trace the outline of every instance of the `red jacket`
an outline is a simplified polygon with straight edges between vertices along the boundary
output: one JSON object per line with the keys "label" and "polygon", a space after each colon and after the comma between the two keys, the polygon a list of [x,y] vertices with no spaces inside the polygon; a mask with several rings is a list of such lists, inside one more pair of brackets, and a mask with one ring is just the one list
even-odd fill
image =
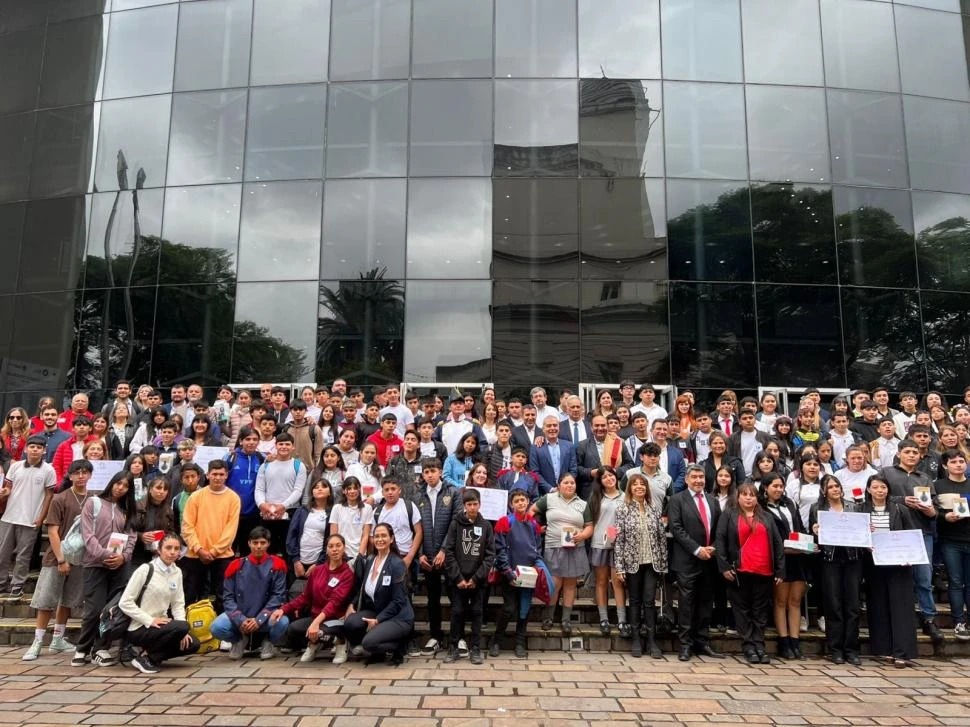
{"label": "red jacket", "polygon": [[316,617],[323,611],[329,619],[342,619],[350,600],[354,583],[354,573],[346,562],[334,570],[330,570],[329,563],[318,564],[313,570],[308,578],[304,591],[296,598],[282,606],[284,613],[291,617],[297,613],[309,611],[310,617]]}
{"label": "red jacket", "polygon": [[[69,468],[74,459],[74,454],[72,446],[76,441],[73,437],[68,441],[64,442],[58,446],[51,463],[56,473],[58,483],[62,482]],[[97,439],[97,436],[92,434],[84,442],[86,443]]]}
{"label": "red jacket", "polygon": [[70,433],[73,433],[73,421],[78,416],[85,416],[93,420],[94,416],[89,410],[79,414],[68,409],[59,416],[56,425],[60,428]]}
{"label": "red jacket", "polygon": [[384,439],[379,431],[368,437],[366,441],[374,443],[377,449],[377,460],[382,467],[386,468],[391,458],[400,454],[403,450],[403,440],[394,433],[390,439]]}

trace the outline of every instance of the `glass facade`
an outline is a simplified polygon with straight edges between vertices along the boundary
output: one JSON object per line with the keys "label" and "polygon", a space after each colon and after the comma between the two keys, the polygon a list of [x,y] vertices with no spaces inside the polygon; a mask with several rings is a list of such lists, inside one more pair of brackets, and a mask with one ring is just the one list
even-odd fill
{"label": "glass facade", "polygon": [[970,309],[970,2],[963,0],[103,0],[7,0],[0,29],[0,285],[0,396],[10,403],[32,403],[40,392],[107,389],[120,377],[141,383],[328,380],[340,375],[356,383],[490,380],[511,387],[636,379],[694,387],[869,386],[959,392],[970,380],[967,314]]}

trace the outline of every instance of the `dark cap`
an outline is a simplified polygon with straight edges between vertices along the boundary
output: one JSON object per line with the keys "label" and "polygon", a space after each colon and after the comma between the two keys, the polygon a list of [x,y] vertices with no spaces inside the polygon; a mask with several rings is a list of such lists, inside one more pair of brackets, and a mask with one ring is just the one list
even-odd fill
{"label": "dark cap", "polygon": [[44,436],[40,435],[32,435],[26,440],[26,445],[38,445],[43,447],[47,447],[47,440]]}

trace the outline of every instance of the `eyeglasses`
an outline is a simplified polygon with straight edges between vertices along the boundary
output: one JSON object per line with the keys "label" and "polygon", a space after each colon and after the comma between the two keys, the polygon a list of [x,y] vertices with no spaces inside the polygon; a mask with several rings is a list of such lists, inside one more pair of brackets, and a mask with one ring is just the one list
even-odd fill
{"label": "eyeglasses", "polygon": [[16,420],[22,420],[23,418],[22,416],[18,415],[11,415],[7,417],[8,422],[9,421]]}

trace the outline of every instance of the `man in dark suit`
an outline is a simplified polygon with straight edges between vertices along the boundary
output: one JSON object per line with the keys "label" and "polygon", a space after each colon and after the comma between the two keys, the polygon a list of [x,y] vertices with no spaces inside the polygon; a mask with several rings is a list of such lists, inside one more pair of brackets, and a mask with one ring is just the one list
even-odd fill
{"label": "man in dark suit", "polygon": [[[593,481],[598,477],[605,460],[608,464],[615,461],[618,481],[622,483],[625,472],[634,466],[621,440],[614,436],[608,436],[607,419],[601,415],[596,415],[591,419],[592,437],[585,440],[576,447],[576,455],[578,471],[577,480],[577,489],[581,499],[588,500],[592,489]],[[607,447],[613,451],[605,451]]]}
{"label": "man in dark suit", "polygon": [[592,437],[592,431],[589,419],[584,416],[582,401],[578,396],[568,396],[566,404],[567,417],[561,421],[561,438],[570,442],[577,447],[583,442]]}
{"label": "man in dark suit", "polygon": [[673,537],[670,549],[670,570],[676,574],[680,593],[678,617],[678,634],[681,645],[679,660],[688,661],[693,653],[719,658],[723,657],[711,647],[709,637],[709,623],[713,607],[714,581],[717,576],[714,541],[720,511],[717,499],[704,493],[705,475],[703,467],[691,464],[686,470],[686,489],[670,498],[668,511],[669,528]]}
{"label": "man in dark suit", "polygon": [[660,418],[653,421],[651,428],[651,438],[661,449],[660,469],[670,476],[672,481],[672,492],[677,493],[683,490],[685,486],[686,461],[683,452],[677,447],[670,444],[667,440],[669,429],[668,420]]}
{"label": "man in dark suit", "polygon": [[734,401],[728,396],[723,395],[717,399],[716,410],[711,413],[714,427],[720,430],[728,437],[732,436],[740,426],[738,418],[734,413]]}
{"label": "man in dark suit", "polygon": [[523,425],[513,427],[512,438],[512,442],[513,446],[520,446],[530,451],[535,442],[535,439],[542,436],[542,431],[541,426],[537,426],[536,419],[536,407],[530,403],[522,406]]}
{"label": "man in dark suit", "polygon": [[540,495],[546,494],[558,485],[559,477],[566,471],[577,477],[577,463],[575,449],[571,443],[559,438],[559,421],[558,416],[549,415],[543,423],[541,446],[535,446],[530,450],[529,459],[529,470],[539,478],[538,486]]}

